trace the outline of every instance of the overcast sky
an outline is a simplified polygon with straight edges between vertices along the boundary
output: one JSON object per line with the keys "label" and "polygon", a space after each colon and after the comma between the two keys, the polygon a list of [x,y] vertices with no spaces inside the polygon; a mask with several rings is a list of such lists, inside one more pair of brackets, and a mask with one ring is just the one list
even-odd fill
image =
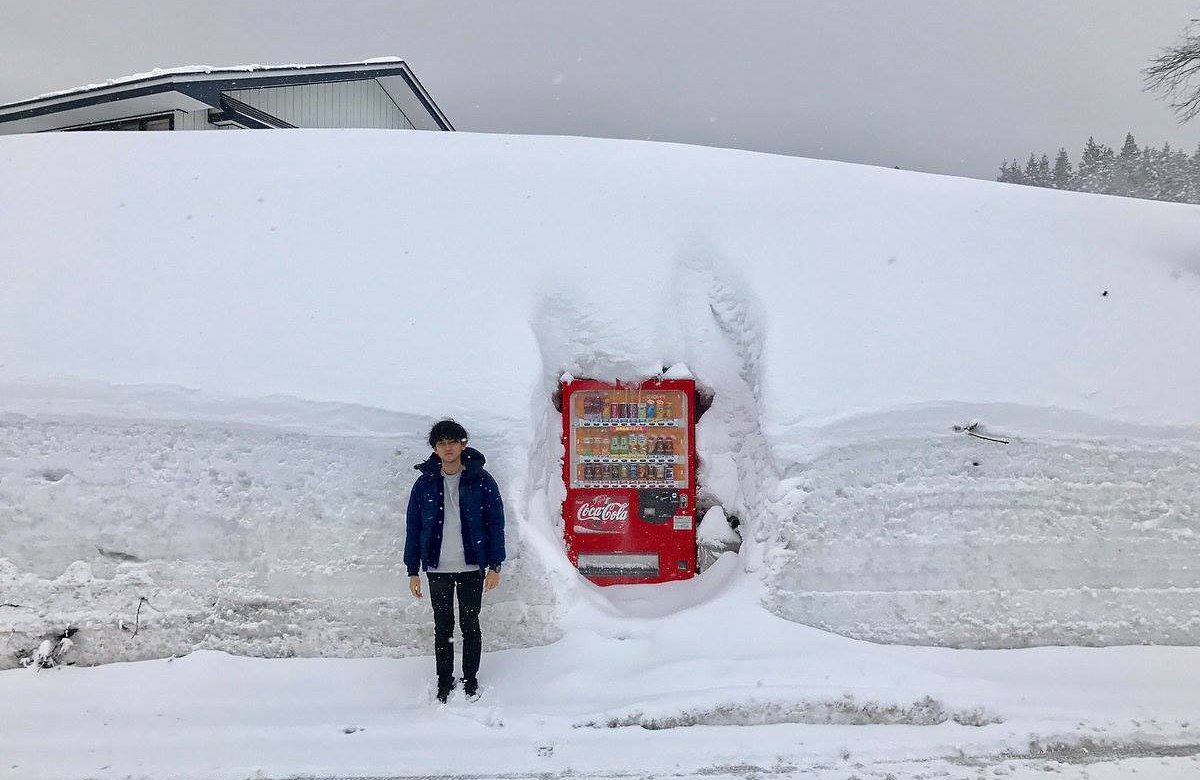
{"label": "overcast sky", "polygon": [[1195,148],[1200,138],[1200,120],[1180,126],[1162,100],[1142,92],[1140,71],[1160,48],[1176,40],[1190,19],[1200,16],[1200,0],[795,0],[779,2],[693,0],[519,1],[288,0],[284,2],[165,0],[0,0],[0,103],[168,65],[339,62],[396,54],[409,63],[451,121],[461,131],[571,134],[679,141],[993,178],[1002,160],[1066,146],[1075,160],[1087,136],[1118,147],[1128,129],[1142,142]]}

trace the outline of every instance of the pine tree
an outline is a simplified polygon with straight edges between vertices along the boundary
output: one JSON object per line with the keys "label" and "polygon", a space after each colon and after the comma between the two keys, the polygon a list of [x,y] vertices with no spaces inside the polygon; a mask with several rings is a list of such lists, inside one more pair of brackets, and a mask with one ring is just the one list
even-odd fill
{"label": "pine tree", "polygon": [[1126,136],[1123,146],[1120,153],[1120,157],[1124,159],[1136,159],[1139,155],[1139,148],[1132,133],[1130,131]]}
{"label": "pine tree", "polygon": [[1015,159],[1010,162],[1006,161],[1002,164],[1001,169],[1000,176],[997,181],[1016,184],[1027,184],[1027,182],[1022,167],[1019,161]]}
{"label": "pine tree", "polygon": [[1095,142],[1094,138],[1089,137],[1082,153],[1078,172],[1076,189],[1083,192],[1102,193],[1106,192],[1109,182],[1114,154],[1111,147]]}
{"label": "pine tree", "polygon": [[1061,190],[1067,190],[1072,188],[1072,178],[1073,174],[1072,165],[1068,154],[1065,148],[1060,148],[1055,159],[1053,171],[1052,175],[1054,187]]}
{"label": "pine tree", "polygon": [[1004,183],[1012,183],[1012,173],[1007,160],[1004,160],[1001,165],[999,174],[996,181]]}

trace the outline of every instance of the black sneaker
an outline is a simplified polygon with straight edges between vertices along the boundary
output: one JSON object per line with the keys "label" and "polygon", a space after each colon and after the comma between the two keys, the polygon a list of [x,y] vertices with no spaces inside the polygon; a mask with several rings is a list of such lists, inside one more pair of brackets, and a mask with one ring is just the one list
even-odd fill
{"label": "black sneaker", "polygon": [[451,679],[447,681],[439,681],[437,685],[437,699],[440,703],[445,704],[447,703],[450,692],[455,688],[455,681]]}
{"label": "black sneaker", "polygon": [[464,691],[465,695],[469,701],[475,701],[479,699],[478,682],[476,678],[464,678]]}

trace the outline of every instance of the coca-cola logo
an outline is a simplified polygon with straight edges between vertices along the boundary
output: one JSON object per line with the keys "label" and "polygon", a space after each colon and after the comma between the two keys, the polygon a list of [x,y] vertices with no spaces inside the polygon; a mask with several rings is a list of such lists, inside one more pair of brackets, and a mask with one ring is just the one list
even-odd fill
{"label": "coca-cola logo", "polygon": [[576,505],[576,521],[583,530],[594,532],[622,532],[628,524],[630,502],[602,494],[580,501]]}

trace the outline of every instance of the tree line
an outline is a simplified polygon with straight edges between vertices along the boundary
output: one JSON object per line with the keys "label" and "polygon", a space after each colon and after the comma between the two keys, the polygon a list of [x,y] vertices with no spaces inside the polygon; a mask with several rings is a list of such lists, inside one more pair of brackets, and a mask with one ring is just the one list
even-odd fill
{"label": "tree line", "polygon": [[1053,162],[1047,154],[1039,156],[1031,153],[1024,165],[1018,159],[1002,163],[997,181],[1066,190],[1187,203],[1200,203],[1200,148],[1190,155],[1167,144],[1159,148],[1139,147],[1133,135],[1129,132],[1119,152],[1089,137],[1077,164],[1073,163],[1065,148],[1060,148]]}

